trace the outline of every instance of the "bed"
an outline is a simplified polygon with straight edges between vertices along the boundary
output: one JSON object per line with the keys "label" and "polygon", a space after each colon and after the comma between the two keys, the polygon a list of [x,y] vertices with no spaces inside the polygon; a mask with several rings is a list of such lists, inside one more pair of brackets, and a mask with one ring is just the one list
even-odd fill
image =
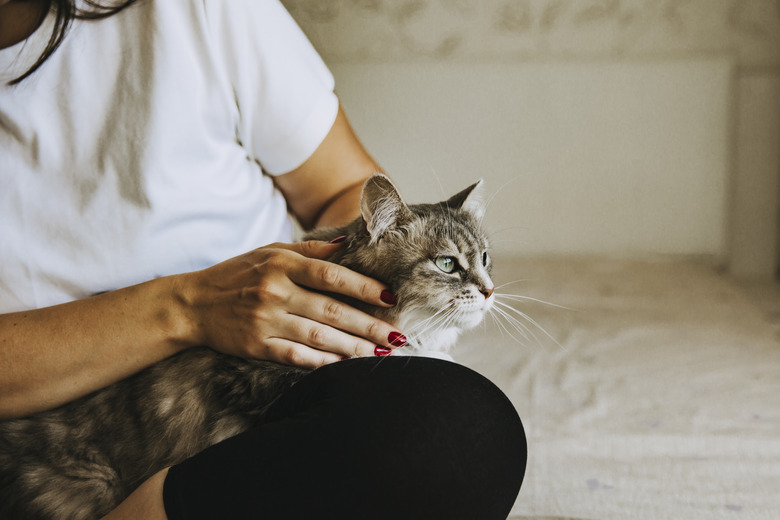
{"label": "bed", "polygon": [[528,299],[498,298],[528,316],[523,327],[512,327],[507,321],[488,317],[484,326],[465,335],[455,354],[458,361],[488,376],[508,395],[523,419],[528,439],[529,457],[525,480],[510,519],[780,519],[780,290],[772,284],[740,284],[713,268],[701,265],[614,260],[552,258],[504,258],[497,261],[494,276],[497,285],[512,282],[496,293],[520,295]]}

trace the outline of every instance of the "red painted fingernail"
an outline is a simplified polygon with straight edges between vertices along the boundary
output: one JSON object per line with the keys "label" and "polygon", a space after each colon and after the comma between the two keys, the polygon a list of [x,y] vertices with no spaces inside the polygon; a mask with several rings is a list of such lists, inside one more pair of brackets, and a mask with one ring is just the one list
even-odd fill
{"label": "red painted fingernail", "polygon": [[407,343],[407,339],[404,335],[399,332],[394,332],[390,333],[388,337],[388,341],[392,346],[401,347]]}
{"label": "red painted fingernail", "polygon": [[395,296],[389,291],[385,290],[381,292],[380,297],[381,301],[388,304],[396,304],[397,300]]}
{"label": "red painted fingernail", "polygon": [[388,348],[380,346],[376,346],[374,352],[375,356],[383,357],[385,356],[389,356],[392,352],[390,348]]}
{"label": "red painted fingernail", "polygon": [[346,235],[344,235],[335,238],[329,241],[329,244],[337,244],[342,242],[347,238]]}

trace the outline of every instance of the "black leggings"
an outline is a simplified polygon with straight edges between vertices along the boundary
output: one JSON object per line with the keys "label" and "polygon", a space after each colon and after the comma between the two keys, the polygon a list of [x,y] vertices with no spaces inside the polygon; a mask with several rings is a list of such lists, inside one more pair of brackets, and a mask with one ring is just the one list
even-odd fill
{"label": "black leggings", "polygon": [[216,445],[170,469],[164,485],[164,504],[169,519],[365,519],[486,520],[506,518],[520,489],[526,465],[526,441],[521,421],[507,397],[494,385],[476,372],[451,362],[423,358],[391,357],[351,359],[327,366],[310,373],[274,405],[262,425]]}

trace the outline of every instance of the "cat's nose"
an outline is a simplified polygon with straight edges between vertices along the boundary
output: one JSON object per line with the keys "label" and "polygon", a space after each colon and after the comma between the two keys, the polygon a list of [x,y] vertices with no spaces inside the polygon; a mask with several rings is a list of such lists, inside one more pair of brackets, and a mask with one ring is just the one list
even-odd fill
{"label": "cat's nose", "polygon": [[484,288],[479,291],[485,296],[485,299],[488,299],[494,293],[494,289],[492,288]]}

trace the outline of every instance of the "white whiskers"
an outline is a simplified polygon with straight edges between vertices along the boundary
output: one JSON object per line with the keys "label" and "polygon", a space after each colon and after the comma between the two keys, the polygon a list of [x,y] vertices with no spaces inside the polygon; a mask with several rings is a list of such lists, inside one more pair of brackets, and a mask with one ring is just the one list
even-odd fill
{"label": "white whiskers", "polygon": [[[566,310],[572,309],[531,297],[512,294],[504,294],[496,292],[494,305],[488,312],[502,333],[507,335],[521,344],[534,343],[542,346],[546,340],[551,341],[561,349],[567,351],[544,327],[526,313],[511,304],[532,302]],[[498,287],[498,289],[517,282],[511,282]]]}
{"label": "white whiskers", "polygon": [[516,301],[528,301],[538,303],[557,308],[567,310],[574,311],[575,309],[568,307],[556,304],[542,300],[526,296],[507,294],[497,294],[496,296]]}
{"label": "white whiskers", "polygon": [[450,345],[447,340],[448,336],[445,332],[456,324],[460,312],[454,304],[450,303],[432,315],[415,323],[403,331],[408,341],[407,345],[422,350],[446,350]]}
{"label": "white whiskers", "polygon": [[484,218],[487,213],[488,209],[498,195],[503,192],[504,189],[511,184],[517,182],[516,178],[512,177],[492,193],[483,204],[483,212],[479,220],[479,225],[482,226],[484,221]]}
{"label": "white whiskers", "polygon": [[[573,309],[535,298],[514,294],[506,294],[495,292],[493,305],[485,312],[486,318],[489,314],[502,336],[507,336],[516,342],[524,345],[533,344],[541,346],[551,342],[566,352],[565,347],[537,321],[528,314],[516,307],[520,304],[541,304],[560,309],[569,310]],[[408,322],[404,332],[408,340],[407,345],[413,351],[426,352],[437,351],[446,352],[456,341],[462,329],[464,314],[471,312],[453,301],[431,315],[416,321],[413,314],[407,317]],[[511,282],[497,288],[503,287],[517,282]],[[488,319],[484,319],[483,326],[487,325]]]}

